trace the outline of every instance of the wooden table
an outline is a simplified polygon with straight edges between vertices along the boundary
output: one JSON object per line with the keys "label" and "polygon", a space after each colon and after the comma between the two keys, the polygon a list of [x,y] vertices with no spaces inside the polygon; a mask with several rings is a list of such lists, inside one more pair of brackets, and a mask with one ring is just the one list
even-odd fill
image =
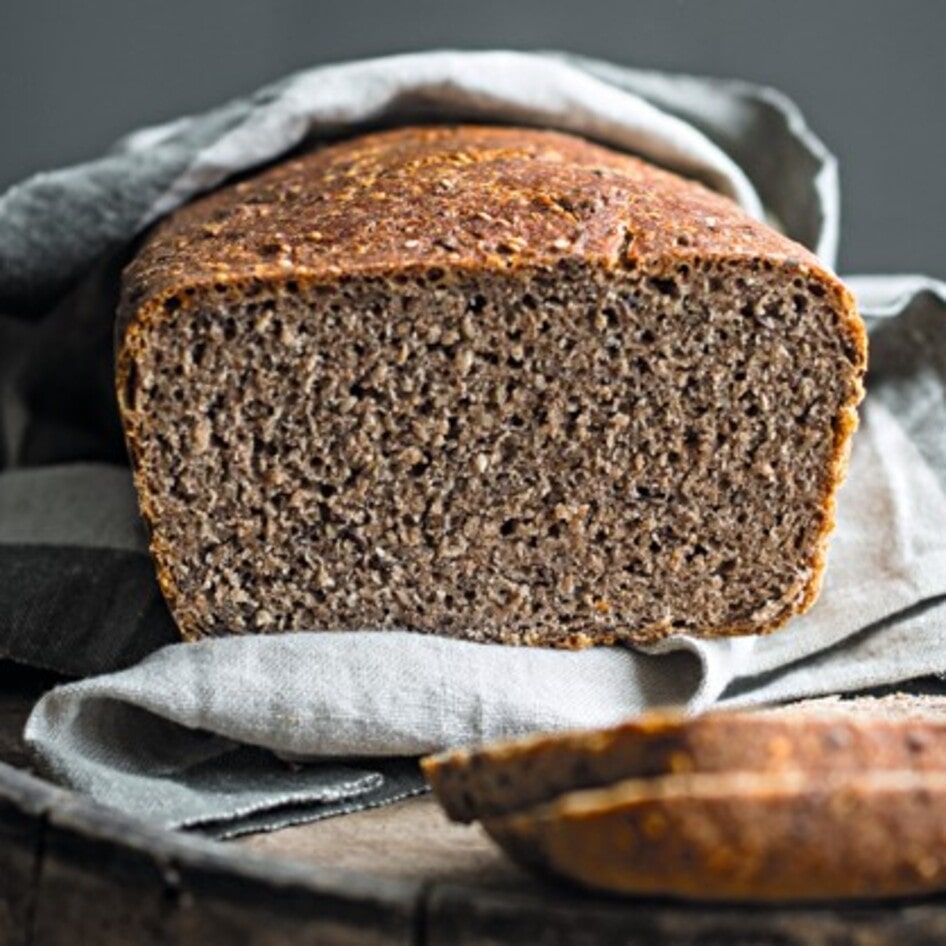
{"label": "wooden table", "polygon": [[450,824],[429,797],[230,842],[212,842],[186,833],[164,831],[57,788],[32,774],[19,735],[32,703],[55,679],[47,675],[0,663],[0,946],[173,946],[320,944],[411,944],[415,946],[472,946],[476,944],[579,944],[583,946],[843,946],[929,946],[946,943],[946,900],[937,899],[880,905],[756,908],[733,906],[706,907],[651,900],[623,900],[592,896],[525,875],[494,849],[477,828]]}

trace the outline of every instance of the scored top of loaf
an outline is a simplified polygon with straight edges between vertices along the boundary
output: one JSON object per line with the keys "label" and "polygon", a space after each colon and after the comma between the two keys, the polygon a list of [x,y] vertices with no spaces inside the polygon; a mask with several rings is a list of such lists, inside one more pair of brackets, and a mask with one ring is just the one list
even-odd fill
{"label": "scored top of loaf", "polygon": [[[802,267],[826,271],[805,248],[744,214],[736,204],[697,183],[570,135],[545,130],[490,126],[410,126],[343,141],[281,163],[245,181],[229,185],[178,210],[156,227],[126,272],[121,313],[123,324],[147,304],[197,284],[242,282],[248,279],[334,278],[346,274],[438,267],[511,269],[576,256],[613,266],[654,257],[765,257],[797,260]],[[841,284],[832,278],[848,309],[850,302]]]}

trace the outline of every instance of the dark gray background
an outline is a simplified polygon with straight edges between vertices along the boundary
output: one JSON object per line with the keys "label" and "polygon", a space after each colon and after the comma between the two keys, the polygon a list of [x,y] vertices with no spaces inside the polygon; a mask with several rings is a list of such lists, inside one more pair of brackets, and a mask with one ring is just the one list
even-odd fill
{"label": "dark gray background", "polygon": [[36,170],[91,157],[128,129],[207,107],[295,69],[339,59],[432,47],[565,48],[633,65],[745,78],[778,86],[801,105],[811,124],[841,159],[844,202],[841,271],[922,271],[946,277],[946,188],[942,185],[946,143],[942,40],[946,22],[946,3],[938,0],[592,0],[471,0],[467,2],[368,0],[322,3],[299,0],[203,0],[139,3],[132,0],[94,0],[71,3],[36,0],[15,5],[5,0],[0,18],[0,189]]}

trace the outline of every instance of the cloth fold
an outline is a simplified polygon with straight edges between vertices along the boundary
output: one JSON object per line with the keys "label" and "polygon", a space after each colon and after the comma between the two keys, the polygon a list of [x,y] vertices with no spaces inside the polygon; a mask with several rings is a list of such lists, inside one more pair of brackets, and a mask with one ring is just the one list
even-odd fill
{"label": "cloth fold", "polygon": [[[675,636],[645,651],[617,648],[570,652],[476,644],[409,633],[362,631],[226,638],[164,647],[130,669],[56,688],[39,702],[27,725],[26,740],[48,772],[104,802],[179,827],[199,827],[219,837],[378,805],[424,789],[422,778],[406,760],[439,749],[541,731],[608,725],[648,708],[671,705],[695,712],[714,704],[749,705],[868,688],[946,671],[946,467],[928,463],[946,442],[946,289],[923,280],[901,316],[892,318],[883,284],[873,280],[861,303],[886,313],[873,321],[877,352],[839,514],[823,595],[811,611],[771,637],[705,641]],[[913,407],[907,430],[892,411],[905,401]],[[885,287],[893,297],[903,298],[904,284],[898,278]],[[893,332],[898,343],[887,345],[884,332]]]}
{"label": "cloth fold", "polygon": [[[97,162],[33,178],[0,198],[0,305],[37,333],[13,372],[0,373],[7,465],[28,467],[0,474],[0,566],[16,581],[0,580],[0,654],[79,675],[103,673],[53,690],[38,703],[24,733],[39,765],[56,778],[104,802],[164,823],[227,836],[380,804],[424,789],[414,759],[427,751],[536,731],[608,724],[660,704],[695,712],[717,703],[746,705],[888,684],[946,670],[946,286],[925,277],[853,277],[849,281],[870,321],[872,351],[868,393],[839,510],[824,591],[813,610],[771,637],[708,641],[676,636],[648,649],[610,648],[575,653],[474,644],[403,632],[352,631],[222,639],[170,646],[174,629],[157,592],[126,469],[100,461],[116,459],[114,405],[107,399],[77,418],[35,384],[76,371],[66,390],[86,393],[95,356],[82,346],[109,333],[120,258],[141,228],[195,194],[306,142],[370,126],[420,120],[517,121],[577,131],[699,177],[777,224],[832,264],[839,225],[835,160],[780,94],[741,83],[643,72],[561,54],[438,52],[311,69],[208,113],[135,133]],[[59,354],[53,362],[37,357],[51,342]],[[95,362],[108,380],[108,361]]]}

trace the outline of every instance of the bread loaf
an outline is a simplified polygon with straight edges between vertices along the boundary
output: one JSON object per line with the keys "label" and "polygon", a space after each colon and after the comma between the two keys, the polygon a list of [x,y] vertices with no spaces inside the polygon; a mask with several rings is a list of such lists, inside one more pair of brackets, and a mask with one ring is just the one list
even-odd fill
{"label": "bread loaf", "polygon": [[118,395],[142,511],[164,594],[184,636],[311,629],[404,628],[484,641],[575,646],[618,641],[651,642],[675,632],[712,636],[768,632],[811,605],[817,593],[865,367],[865,334],[847,290],[811,254],[698,184],[572,136],[532,129],[442,126],[385,131],[337,143],[284,163],[187,205],[156,226],[124,273],[117,360]]}
{"label": "bread loaf", "polygon": [[501,816],[543,804],[572,791],[606,786],[629,779],[654,778],[678,774],[804,770],[813,776],[830,771],[909,769],[946,772],[946,697],[894,695],[881,698],[817,699],[772,709],[736,712],[717,711],[690,718],[663,712],[651,713],[612,728],[528,737],[471,749],[457,749],[423,759],[423,770],[436,796],[450,818],[462,822]]}

